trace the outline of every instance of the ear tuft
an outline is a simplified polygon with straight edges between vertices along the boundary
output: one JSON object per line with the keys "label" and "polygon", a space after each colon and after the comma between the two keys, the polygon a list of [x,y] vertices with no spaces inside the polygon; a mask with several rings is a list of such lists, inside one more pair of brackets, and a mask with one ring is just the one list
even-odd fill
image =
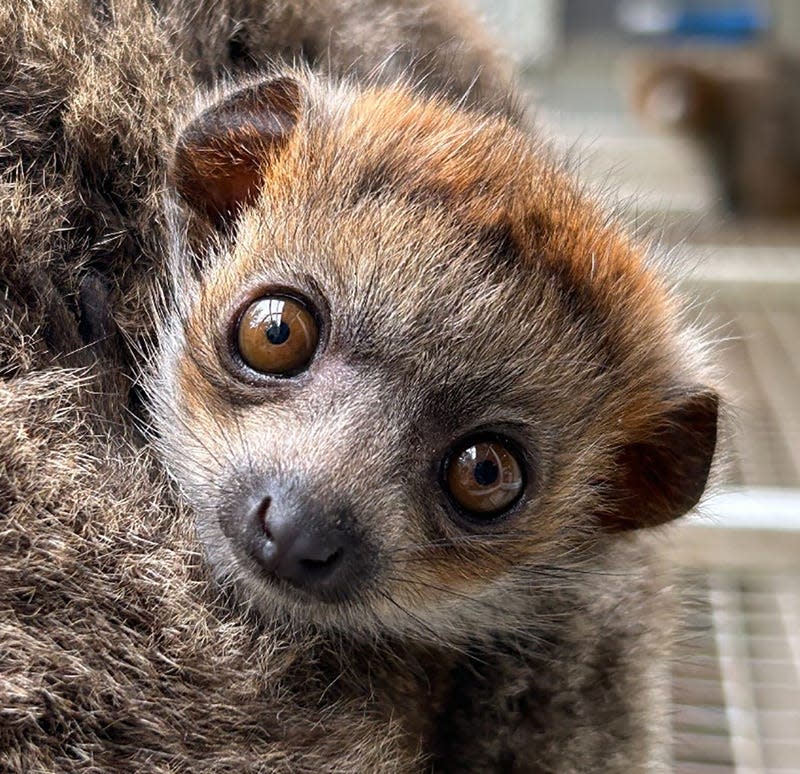
{"label": "ear tuft", "polygon": [[300,116],[301,92],[299,84],[291,78],[281,77],[246,87],[229,95],[203,112],[184,129],[177,141],[171,171],[172,180],[178,192],[191,207],[206,217],[219,228],[236,218],[241,209],[254,201],[263,182],[263,174],[270,159],[285,144]]}
{"label": "ear tuft", "polygon": [[719,399],[716,393],[707,389],[700,389],[674,400],[651,429],[646,439],[629,444],[620,451],[617,462],[620,477],[615,483],[614,506],[601,516],[605,526],[615,531],[635,529],[660,525],[684,515],[698,503],[705,489],[716,447]]}

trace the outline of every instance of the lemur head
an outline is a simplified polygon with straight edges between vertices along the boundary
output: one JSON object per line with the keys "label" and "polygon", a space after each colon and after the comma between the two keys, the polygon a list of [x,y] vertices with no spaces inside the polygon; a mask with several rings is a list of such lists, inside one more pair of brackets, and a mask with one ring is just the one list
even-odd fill
{"label": "lemur head", "polygon": [[216,234],[197,255],[180,240],[174,308],[165,326],[150,388],[163,457],[196,514],[199,534],[218,578],[234,583],[264,613],[342,629],[450,637],[498,625],[518,600],[536,594],[536,570],[575,560],[584,548],[617,534],[670,522],[694,506],[704,490],[715,446],[718,397],[705,381],[701,349],[679,324],[679,307],[643,253],[528,137],[506,120],[416,95],[404,86],[356,89],[292,71],[222,95],[189,121],[177,140],[171,175],[178,194]]}

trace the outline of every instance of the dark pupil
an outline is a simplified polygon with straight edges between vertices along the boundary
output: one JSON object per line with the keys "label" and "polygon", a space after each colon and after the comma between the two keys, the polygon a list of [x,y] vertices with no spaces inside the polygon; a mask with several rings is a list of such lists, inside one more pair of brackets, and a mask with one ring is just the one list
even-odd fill
{"label": "dark pupil", "polygon": [[266,333],[267,338],[272,344],[277,345],[285,343],[290,334],[290,328],[285,322],[281,321],[280,322],[273,320]]}
{"label": "dark pupil", "polygon": [[495,483],[498,477],[499,471],[497,464],[490,460],[486,460],[476,463],[473,474],[477,483],[482,486],[487,486]]}

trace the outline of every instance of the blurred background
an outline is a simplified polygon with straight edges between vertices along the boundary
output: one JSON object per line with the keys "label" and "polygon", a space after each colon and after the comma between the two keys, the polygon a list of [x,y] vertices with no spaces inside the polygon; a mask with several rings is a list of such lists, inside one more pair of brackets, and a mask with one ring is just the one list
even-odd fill
{"label": "blurred background", "polygon": [[689,313],[712,331],[725,392],[734,405],[729,464],[721,471],[718,491],[670,537],[669,549],[682,570],[685,626],[673,668],[674,770],[681,774],[800,773],[800,0],[475,0],[502,42],[512,50],[539,127],[575,162],[579,175],[596,186],[633,226],[671,255],[687,292],[698,301]]}

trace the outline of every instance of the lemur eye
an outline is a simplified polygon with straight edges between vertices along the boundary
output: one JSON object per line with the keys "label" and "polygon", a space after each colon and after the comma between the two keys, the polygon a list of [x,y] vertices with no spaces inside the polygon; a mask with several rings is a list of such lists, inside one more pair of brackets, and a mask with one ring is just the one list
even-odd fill
{"label": "lemur eye", "polygon": [[293,298],[281,296],[267,296],[254,301],[246,310],[239,321],[237,333],[237,343],[240,355],[251,368],[263,373],[281,376],[292,376],[304,370],[314,356],[319,340],[319,330],[315,319],[310,310],[301,302]]}
{"label": "lemur eye", "polygon": [[450,495],[456,503],[470,515],[482,518],[492,518],[509,509],[518,499],[524,487],[524,478],[521,466],[512,450],[503,442],[495,440],[472,440],[455,450],[446,463],[445,482]]}

